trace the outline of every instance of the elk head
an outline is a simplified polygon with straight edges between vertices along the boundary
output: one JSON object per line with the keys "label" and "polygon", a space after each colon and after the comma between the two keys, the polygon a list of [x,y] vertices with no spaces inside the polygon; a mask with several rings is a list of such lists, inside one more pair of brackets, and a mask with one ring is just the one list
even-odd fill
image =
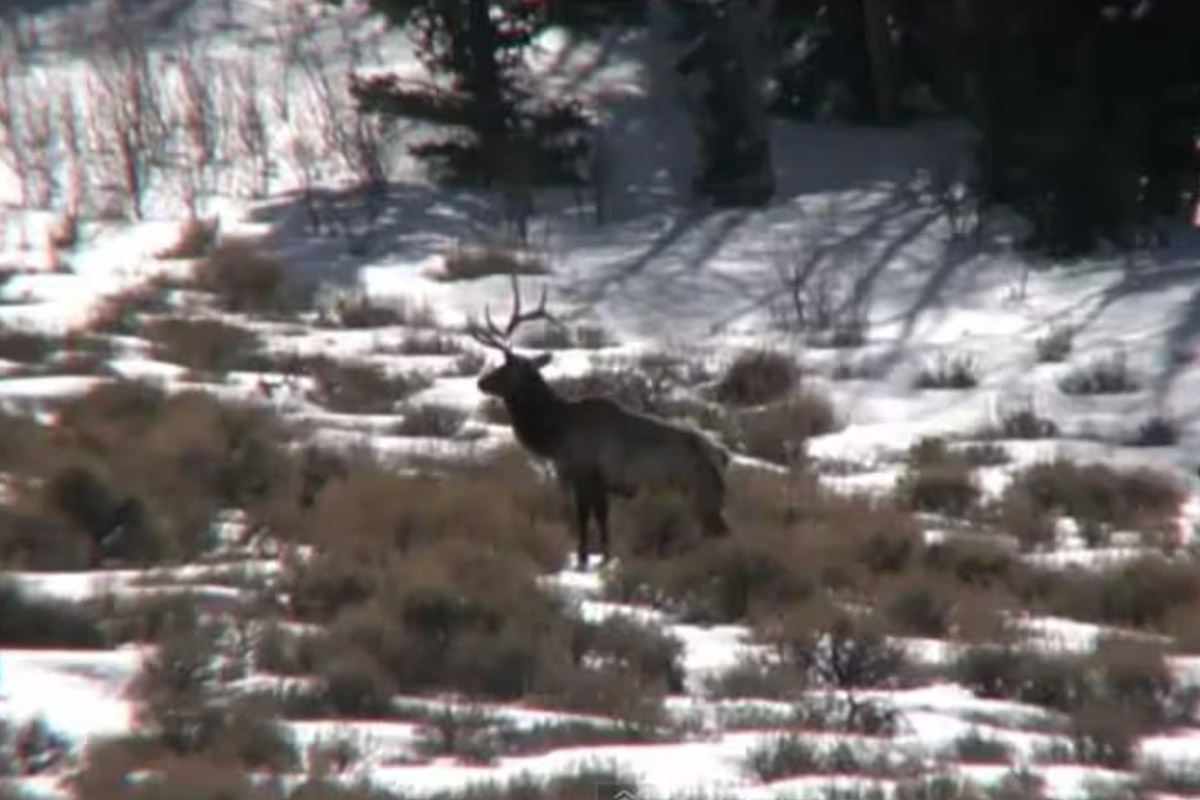
{"label": "elk head", "polygon": [[560,324],[545,308],[547,293],[544,287],[537,307],[530,311],[522,311],[520,294],[516,276],[512,273],[513,305],[507,324],[501,328],[494,322],[485,304],[484,326],[473,321],[468,324],[467,332],[475,341],[488,348],[499,351],[504,356],[504,363],[482,374],[477,383],[479,390],[485,394],[501,398],[512,398],[519,395],[525,387],[541,382],[540,370],[549,363],[552,357],[551,353],[542,353],[532,357],[525,357],[513,352],[511,341],[512,336],[519,326],[525,322],[541,319]]}

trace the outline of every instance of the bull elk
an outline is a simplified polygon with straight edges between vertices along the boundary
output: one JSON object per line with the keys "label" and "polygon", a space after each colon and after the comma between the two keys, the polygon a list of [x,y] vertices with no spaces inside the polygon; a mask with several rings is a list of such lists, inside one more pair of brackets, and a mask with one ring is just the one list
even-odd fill
{"label": "bull elk", "polygon": [[556,392],[540,373],[552,358],[548,352],[527,358],[512,351],[511,337],[521,324],[536,319],[557,322],[545,309],[545,289],[537,308],[523,312],[516,274],[512,277],[513,307],[503,330],[494,323],[486,306],[484,327],[472,320],[467,332],[478,343],[503,354],[503,363],[481,375],[476,385],[483,394],[499,398],[506,406],[516,439],[528,451],[552,464],[561,487],[572,496],[578,537],[578,563],[581,570],[587,567],[589,520],[594,519],[599,529],[602,563],[609,559],[609,499],[613,496],[628,500],[643,491],[663,490],[684,495],[704,535],[722,536],[730,530],[722,512],[729,454],[696,429],[630,410],[611,399],[597,396],[569,399]]}

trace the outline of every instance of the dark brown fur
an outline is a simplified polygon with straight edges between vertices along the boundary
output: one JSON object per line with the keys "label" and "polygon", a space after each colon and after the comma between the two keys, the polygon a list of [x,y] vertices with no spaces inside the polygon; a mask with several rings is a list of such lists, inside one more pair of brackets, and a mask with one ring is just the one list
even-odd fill
{"label": "dark brown fur", "polygon": [[568,399],[558,395],[547,383],[539,371],[550,360],[547,354],[530,359],[505,350],[503,364],[487,372],[477,381],[480,390],[505,402],[517,440],[531,452],[551,462],[562,485],[573,494],[578,534],[578,556],[581,569],[586,565],[589,519],[595,518],[600,532],[602,559],[609,558],[609,496],[629,498],[643,490],[667,489],[688,495],[694,516],[706,535],[724,535],[730,531],[722,511],[725,489],[724,471],[729,462],[729,454],[697,430],[626,409],[610,399],[599,397]]}

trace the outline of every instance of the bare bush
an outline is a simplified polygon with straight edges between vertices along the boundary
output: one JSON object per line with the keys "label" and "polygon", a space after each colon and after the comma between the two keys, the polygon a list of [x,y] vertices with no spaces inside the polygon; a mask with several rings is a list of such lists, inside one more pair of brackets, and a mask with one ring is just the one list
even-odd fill
{"label": "bare bush", "polygon": [[1124,352],[1119,351],[1105,357],[1100,357],[1067,373],[1059,382],[1059,387],[1062,392],[1069,395],[1086,395],[1119,394],[1135,392],[1140,388],[1140,382],[1129,366]]}
{"label": "bare bush", "polygon": [[781,400],[753,409],[741,410],[732,416],[725,428],[726,439],[733,448],[755,457],[783,465],[794,466],[802,462],[806,443],[809,438],[826,434],[837,430],[843,425],[830,400],[823,395],[810,391],[790,395]]}
{"label": "bare bush", "polygon": [[714,388],[714,399],[722,403],[732,405],[757,405],[771,401],[791,391],[800,378],[800,368],[790,355],[776,351],[760,349],[745,351],[736,356],[720,376]]}
{"label": "bare bush", "polygon": [[1043,336],[1038,338],[1035,343],[1036,358],[1039,363],[1058,363],[1066,361],[1072,352],[1076,330],[1073,326],[1065,325],[1055,325]]}
{"label": "bare bush", "polygon": [[1160,536],[1173,530],[1175,515],[1183,498],[1182,490],[1170,476],[1147,468],[1123,470],[1100,464],[1083,464],[1061,459],[1051,462],[1036,464],[1017,473],[1002,497],[1001,506],[1022,509],[1035,518],[1053,518],[1056,514],[1070,517],[1079,523],[1086,537],[1100,543],[1112,529],[1133,529]]}
{"label": "bare bush", "polygon": [[244,328],[224,323],[216,319],[169,317],[147,322],[140,330],[153,344],[157,358],[205,374],[216,374],[257,367],[264,363],[259,357],[259,339],[254,333]]}
{"label": "bare bush", "polygon": [[226,310],[237,312],[277,312],[294,308],[299,298],[290,296],[285,267],[280,259],[252,240],[243,238],[224,238],[212,248],[195,267],[195,279],[201,288],[215,293]]}
{"label": "bare bush", "polygon": [[1160,416],[1155,416],[1140,423],[1127,443],[1131,446],[1140,447],[1170,447],[1178,444],[1180,433],[1179,424],[1173,420]]}
{"label": "bare bush", "polygon": [[920,552],[915,521],[893,503],[864,497],[841,497],[810,486],[804,478],[760,475],[734,477],[730,514],[739,521],[737,538],[681,548],[667,559],[658,558],[654,550],[623,552],[618,566],[605,585],[613,597],[626,601],[650,603],[693,620],[729,622],[758,619],[807,600],[823,588],[837,591],[864,590],[883,575],[903,571]]}
{"label": "bare bush", "polygon": [[895,491],[902,504],[916,511],[936,512],[959,518],[964,517],[979,501],[981,490],[974,476],[971,465],[962,453],[950,450],[943,439],[926,438],[914,445],[909,454],[905,471],[898,480]]}
{"label": "bare bush", "polygon": [[146,39],[136,20],[125,15],[117,5],[111,5],[103,34],[101,55],[92,63],[89,78],[90,107],[89,134],[93,141],[93,160],[101,172],[100,181],[119,190],[127,211],[135,219],[143,219],[145,196],[152,183],[154,174],[165,161],[170,135],[161,82],[162,66],[146,47]]}
{"label": "bare bush", "polygon": [[345,362],[323,356],[303,359],[303,367],[315,381],[314,401],[337,413],[364,414],[391,413],[398,402],[432,384],[432,377],[420,372],[390,373],[373,364]]}
{"label": "bare bush", "polygon": [[924,366],[916,378],[915,387],[921,389],[969,389],[978,385],[979,364],[973,356],[965,354],[957,354],[953,355],[939,354],[932,362]]}
{"label": "bare bush", "polygon": [[451,438],[460,431],[466,419],[466,413],[455,406],[428,403],[407,408],[403,412],[403,419],[390,430],[396,435],[414,437],[419,436],[441,438]]}
{"label": "bare bush", "polygon": [[[39,76],[27,69],[18,75],[19,64],[0,64],[0,152],[7,150],[9,162],[18,180],[22,205],[46,209],[59,192],[58,168],[61,154],[58,145],[54,98]],[[5,54],[0,56],[0,62],[7,61]]]}
{"label": "bare bush", "polygon": [[983,430],[981,435],[999,438],[1029,440],[1047,438],[1052,438],[1058,434],[1058,426],[1051,420],[1039,415],[1031,402],[1006,409],[996,427]]}
{"label": "bare bush", "polygon": [[219,74],[216,62],[207,51],[201,48],[191,32],[185,32],[176,48],[175,74],[178,84],[176,102],[166,108],[167,120],[173,140],[173,154],[181,185],[183,200],[189,218],[199,218],[201,202],[214,190],[224,149],[216,90]]}
{"label": "bare bush", "polygon": [[235,64],[228,83],[231,94],[231,107],[227,112],[232,118],[232,137],[235,143],[234,150],[240,158],[252,164],[255,178],[251,193],[255,197],[265,197],[271,189],[271,179],[276,167],[271,138],[268,111],[263,105],[262,95],[264,90],[255,59],[251,57],[240,60]]}

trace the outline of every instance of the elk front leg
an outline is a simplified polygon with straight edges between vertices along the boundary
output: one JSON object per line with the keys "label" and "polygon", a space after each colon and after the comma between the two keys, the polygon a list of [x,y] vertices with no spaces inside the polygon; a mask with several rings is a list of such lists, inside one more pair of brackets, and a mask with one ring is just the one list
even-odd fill
{"label": "elk front leg", "polygon": [[577,566],[580,571],[586,571],[587,567],[588,545],[588,520],[592,513],[593,503],[590,494],[584,481],[576,480],[573,487],[574,493],[577,534]]}

